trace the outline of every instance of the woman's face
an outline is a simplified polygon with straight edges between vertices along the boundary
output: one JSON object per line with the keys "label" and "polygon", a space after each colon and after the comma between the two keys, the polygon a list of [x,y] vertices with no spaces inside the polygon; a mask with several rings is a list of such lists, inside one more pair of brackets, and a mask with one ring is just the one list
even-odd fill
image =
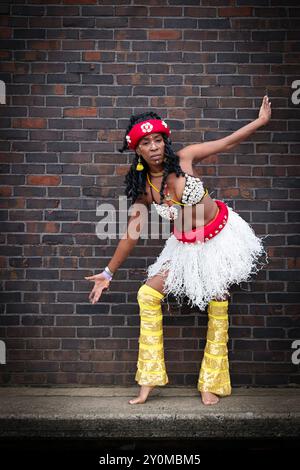
{"label": "woman's face", "polygon": [[136,149],[137,154],[141,155],[152,169],[156,169],[162,166],[162,163],[164,159],[164,154],[165,144],[161,133],[154,133],[144,137],[140,140],[138,145]]}

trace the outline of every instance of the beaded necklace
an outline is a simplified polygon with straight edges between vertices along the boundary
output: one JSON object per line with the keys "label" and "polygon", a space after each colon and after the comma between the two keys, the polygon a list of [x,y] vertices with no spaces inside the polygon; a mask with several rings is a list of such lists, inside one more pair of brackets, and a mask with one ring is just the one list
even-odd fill
{"label": "beaded necklace", "polygon": [[[153,203],[154,206],[158,214],[162,217],[168,220],[174,220],[178,218],[178,208],[171,205],[171,202],[174,202],[175,204],[186,205],[172,199],[167,188],[167,183],[165,183],[164,192],[166,203],[162,204],[158,204],[154,202]],[[147,180],[149,184],[155,191],[159,193],[160,192],[158,188],[150,181],[149,175],[147,172]]]}
{"label": "beaded necklace", "polygon": [[[169,193],[167,189],[167,183],[165,183],[165,200],[167,201],[171,201],[175,203],[175,204],[179,204],[183,206],[187,205],[180,202],[176,201],[172,199],[171,198]],[[152,186],[155,191],[159,193],[160,192],[156,186],[155,187],[151,181],[150,180],[148,172],[147,174],[147,180],[150,186]]]}

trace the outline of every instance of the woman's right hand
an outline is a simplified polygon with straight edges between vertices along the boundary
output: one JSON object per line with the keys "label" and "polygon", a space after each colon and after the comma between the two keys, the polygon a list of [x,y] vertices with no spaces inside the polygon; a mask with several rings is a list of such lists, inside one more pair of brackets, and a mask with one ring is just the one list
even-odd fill
{"label": "woman's right hand", "polygon": [[86,280],[94,281],[95,283],[93,288],[89,295],[89,299],[92,304],[95,304],[99,299],[101,295],[103,290],[108,288],[110,284],[110,280],[109,280],[101,273],[94,275],[85,277]]}

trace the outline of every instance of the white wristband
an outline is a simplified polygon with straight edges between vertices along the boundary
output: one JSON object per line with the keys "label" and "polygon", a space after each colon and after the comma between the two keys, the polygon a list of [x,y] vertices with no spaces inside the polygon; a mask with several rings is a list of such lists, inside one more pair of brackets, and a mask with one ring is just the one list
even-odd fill
{"label": "white wristband", "polygon": [[103,270],[102,273],[107,280],[108,278],[109,282],[112,278],[112,276],[111,275],[106,272],[108,271]]}
{"label": "white wristband", "polygon": [[107,274],[109,274],[112,278],[114,274],[115,273],[112,273],[108,267],[107,265],[104,269],[105,272],[106,270]]}

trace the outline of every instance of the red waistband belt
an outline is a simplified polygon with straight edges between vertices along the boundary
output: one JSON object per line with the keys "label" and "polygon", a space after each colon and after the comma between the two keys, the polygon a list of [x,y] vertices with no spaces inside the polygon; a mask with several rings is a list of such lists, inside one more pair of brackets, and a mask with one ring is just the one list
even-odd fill
{"label": "red waistband belt", "polygon": [[228,220],[228,207],[224,202],[219,200],[214,200],[218,206],[219,210],[217,215],[214,220],[204,226],[197,228],[195,228],[189,231],[183,232],[177,230],[175,224],[173,231],[174,236],[180,241],[187,243],[193,243],[197,242],[199,243],[208,241],[218,234],[223,229],[226,224]]}

